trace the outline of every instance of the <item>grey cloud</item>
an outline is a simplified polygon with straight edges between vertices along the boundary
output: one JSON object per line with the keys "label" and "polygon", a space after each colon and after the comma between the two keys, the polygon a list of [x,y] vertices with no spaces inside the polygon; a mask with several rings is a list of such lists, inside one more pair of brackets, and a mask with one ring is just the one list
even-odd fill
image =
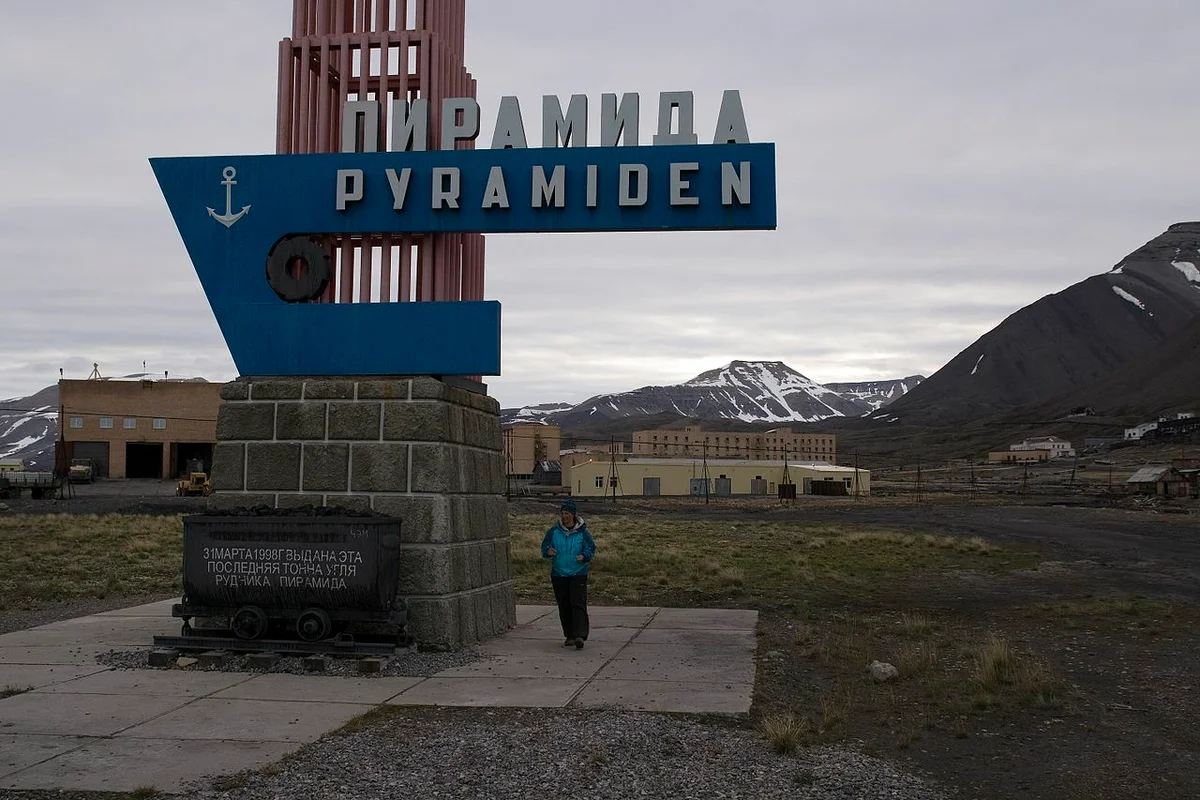
{"label": "grey cloud", "polygon": [[[1108,268],[1173,222],[1196,217],[1192,161],[1200,108],[1189,102],[1200,56],[1192,41],[1200,6],[1171,0],[966,3],[955,0],[847,0],[831,3],[762,0],[737,7],[714,0],[618,0],[589,4],[536,0],[502,3],[468,0],[468,66],[479,80],[485,144],[501,94],[519,95],[530,131],[539,129],[541,95],[638,91],[643,95],[643,142],[650,141],[658,91],[695,90],[699,135],[710,136],[722,90],[742,89],[752,137],[778,144],[780,230],[768,233],[489,237],[487,295],[504,303],[503,376],[487,380],[505,405],[572,398],[685,379],[733,358],[775,358],[825,382],[931,373],[1018,307]],[[23,111],[0,147],[0,251],[5,291],[0,335],[38,342],[34,348],[0,362],[0,395],[26,393],[53,381],[60,363],[83,370],[101,356],[117,373],[139,370],[143,357],[174,373],[229,377],[234,370],[146,161],[155,155],[272,152],[274,139],[277,43],[290,33],[291,4],[224,1],[195,5],[129,0],[121,3],[62,3],[53,21],[57,44],[80,50],[79,60],[42,58],[46,12],[36,4],[8,4],[0,37],[0,104]]]}

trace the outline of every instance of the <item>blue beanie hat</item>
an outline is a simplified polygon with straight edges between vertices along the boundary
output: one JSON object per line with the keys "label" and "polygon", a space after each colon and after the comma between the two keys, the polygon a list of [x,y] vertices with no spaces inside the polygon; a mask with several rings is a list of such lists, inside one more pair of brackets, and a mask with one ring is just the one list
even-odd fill
{"label": "blue beanie hat", "polygon": [[571,499],[567,499],[562,504],[559,511],[569,511],[573,515],[577,515],[577,510],[576,503]]}

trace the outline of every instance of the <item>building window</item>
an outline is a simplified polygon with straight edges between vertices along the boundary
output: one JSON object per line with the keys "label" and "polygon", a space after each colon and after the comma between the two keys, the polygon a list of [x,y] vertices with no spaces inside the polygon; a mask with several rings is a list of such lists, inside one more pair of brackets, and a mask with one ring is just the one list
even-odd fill
{"label": "building window", "polygon": [[70,418],[70,427],[74,429],[79,429],[83,428],[83,417],[74,416]]}
{"label": "building window", "polygon": [[136,429],[136,418],[126,417],[123,421],[123,427],[126,429]]}
{"label": "building window", "polygon": [[604,488],[604,479],[601,475],[594,478],[595,488]]}
{"label": "building window", "polygon": [[113,426],[113,419],[110,417],[100,417],[100,428],[105,429],[111,429]]}
{"label": "building window", "polygon": [[153,430],[165,430],[166,426],[166,419],[162,418],[158,418],[153,420]]}

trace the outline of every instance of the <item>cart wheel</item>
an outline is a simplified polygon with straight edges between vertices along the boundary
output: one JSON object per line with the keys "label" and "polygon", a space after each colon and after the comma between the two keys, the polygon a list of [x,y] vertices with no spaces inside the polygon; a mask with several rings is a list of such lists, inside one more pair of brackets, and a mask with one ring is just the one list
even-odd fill
{"label": "cart wheel", "polygon": [[328,614],[320,608],[311,608],[301,613],[297,619],[296,627],[299,637],[306,641],[318,641],[328,638],[332,631],[332,623]]}
{"label": "cart wheel", "polygon": [[186,637],[190,637],[193,633],[193,629],[190,622],[185,621],[181,627],[181,636]]}
{"label": "cart wheel", "polygon": [[247,606],[238,610],[231,620],[231,628],[236,636],[244,640],[258,639],[264,634],[268,626],[268,619],[266,613],[259,607]]}

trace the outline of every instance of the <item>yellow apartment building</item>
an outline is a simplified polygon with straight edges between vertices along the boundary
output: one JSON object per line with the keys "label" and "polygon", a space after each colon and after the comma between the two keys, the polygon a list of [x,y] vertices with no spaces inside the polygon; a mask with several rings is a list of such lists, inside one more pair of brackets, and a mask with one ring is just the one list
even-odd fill
{"label": "yellow apartment building", "polygon": [[[779,484],[784,482],[784,460],[708,459],[706,479],[703,461],[695,459],[663,458],[631,458],[615,463],[616,479],[614,488],[612,473],[614,465],[609,461],[594,461],[577,464],[572,468],[569,488],[574,496],[596,497],[615,496],[703,496],[706,488],[709,496],[777,496]],[[822,462],[788,462],[786,466],[788,482],[796,485],[798,494],[870,496],[870,470],[836,466]]]}

